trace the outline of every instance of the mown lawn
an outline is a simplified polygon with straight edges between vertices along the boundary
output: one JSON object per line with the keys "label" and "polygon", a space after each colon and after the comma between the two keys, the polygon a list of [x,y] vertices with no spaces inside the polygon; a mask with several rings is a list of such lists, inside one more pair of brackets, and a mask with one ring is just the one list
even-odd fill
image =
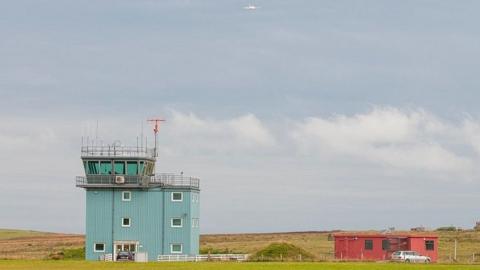
{"label": "mown lawn", "polygon": [[66,269],[77,270],[90,270],[99,269],[103,270],[116,269],[123,269],[148,270],[152,269],[179,270],[223,270],[227,269],[238,270],[291,270],[352,270],[397,270],[420,269],[437,269],[448,270],[446,269],[459,270],[480,269],[480,265],[443,265],[437,264],[423,265],[405,264],[383,263],[150,263],[146,264],[138,263],[114,263],[96,262],[74,261],[64,261],[12,260],[4,260],[0,262],[0,269],[25,270],[43,270],[41,269],[50,270]]}

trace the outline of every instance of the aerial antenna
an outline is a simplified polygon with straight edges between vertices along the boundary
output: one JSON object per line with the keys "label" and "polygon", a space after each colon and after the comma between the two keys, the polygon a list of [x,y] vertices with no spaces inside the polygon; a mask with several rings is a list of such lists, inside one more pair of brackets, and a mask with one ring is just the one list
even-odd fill
{"label": "aerial antenna", "polygon": [[143,122],[141,122],[141,132],[140,136],[141,140],[141,148],[143,149],[144,136],[143,135]]}
{"label": "aerial antenna", "polygon": [[98,146],[98,134],[99,122],[97,119],[96,123],[95,136],[95,146]]}
{"label": "aerial antenna", "polygon": [[158,119],[150,119],[146,121],[150,122],[155,123],[153,131],[154,131],[155,138],[154,147],[154,156],[157,157],[158,157],[157,146],[157,139],[160,126],[160,122],[165,122],[166,120],[156,118]]}

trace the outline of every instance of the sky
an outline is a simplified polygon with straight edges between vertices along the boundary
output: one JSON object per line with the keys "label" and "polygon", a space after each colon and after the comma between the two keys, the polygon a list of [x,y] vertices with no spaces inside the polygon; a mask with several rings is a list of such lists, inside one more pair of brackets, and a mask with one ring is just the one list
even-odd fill
{"label": "sky", "polygon": [[74,177],[83,174],[80,152],[82,136],[99,136],[105,144],[118,140],[134,146],[141,131],[153,138],[146,119],[157,116],[167,119],[159,135],[158,172],[183,172],[201,179],[201,233],[258,232],[346,229],[350,230],[450,226],[471,228],[480,217],[478,213],[480,182],[478,164],[480,160],[480,83],[478,79],[480,56],[479,1],[377,1],[255,0],[258,10],[248,11],[242,8],[252,2],[241,0],[104,0],[100,1],[40,0],[17,0],[0,3],[0,144],[0,228],[18,228],[48,231],[83,233],[85,228],[85,191],[75,187]]}

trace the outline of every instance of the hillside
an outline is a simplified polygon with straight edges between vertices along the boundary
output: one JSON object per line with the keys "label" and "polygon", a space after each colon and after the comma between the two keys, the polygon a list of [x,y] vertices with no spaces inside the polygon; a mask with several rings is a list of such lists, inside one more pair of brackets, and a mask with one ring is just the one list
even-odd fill
{"label": "hillside", "polygon": [[[333,257],[333,241],[328,240],[329,232],[288,232],[284,233],[233,234],[210,234],[201,236],[201,251],[205,253],[246,253],[253,254],[273,243],[277,243],[281,242],[290,243],[308,252],[314,256],[316,260],[331,260]],[[84,235],[48,233],[29,231],[7,230],[0,230],[0,259],[44,259],[50,254],[64,249],[77,248],[84,246]],[[439,249],[439,254],[440,262],[452,262],[455,238],[458,242],[457,256],[458,262],[465,263],[471,263],[475,252],[478,261],[480,261],[480,232],[476,231],[462,231],[458,232],[435,232],[440,236]]]}
{"label": "hillside", "polygon": [[33,231],[18,230],[0,229],[0,259],[44,259],[50,254],[65,249],[79,247],[83,247],[84,243],[84,236],[82,235],[67,234],[49,233]]}

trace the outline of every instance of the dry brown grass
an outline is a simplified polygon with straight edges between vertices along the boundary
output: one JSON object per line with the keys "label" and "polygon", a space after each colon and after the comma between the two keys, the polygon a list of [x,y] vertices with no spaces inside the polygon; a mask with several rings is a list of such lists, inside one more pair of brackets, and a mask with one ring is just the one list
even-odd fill
{"label": "dry brown grass", "polygon": [[4,238],[0,240],[0,259],[45,259],[49,254],[60,251],[66,248],[78,248],[84,246],[84,235],[57,234],[49,233],[47,234],[41,234],[33,236],[28,235],[24,236],[8,238]]}
{"label": "dry brown grass", "polygon": [[207,248],[218,249],[223,250],[227,249],[235,252],[252,254],[264,248],[272,243],[279,242],[286,242],[291,243],[306,250],[314,255],[317,259],[322,260],[333,258],[333,241],[328,241],[329,232],[291,232],[287,233],[236,234],[208,235],[202,235],[201,240],[201,245],[202,249]]}
{"label": "dry brown grass", "polygon": [[[210,234],[201,236],[201,249],[226,250],[237,253],[247,253],[252,254],[266,247],[272,243],[279,242],[287,242],[304,249],[315,256],[317,260],[328,260],[333,259],[333,254],[334,242],[328,240],[329,232],[291,232],[287,233],[229,234]],[[13,234],[9,237],[2,236],[0,229],[0,259],[44,259],[50,254],[66,248],[76,248],[83,247],[84,243],[84,235],[41,233],[36,232],[30,233],[21,233]],[[459,232],[435,232],[439,237],[439,262],[452,262],[453,256],[454,239],[458,240],[457,258],[459,263],[471,263],[473,258],[473,253],[477,253],[476,262],[480,262],[480,232],[476,231],[463,231]]]}

